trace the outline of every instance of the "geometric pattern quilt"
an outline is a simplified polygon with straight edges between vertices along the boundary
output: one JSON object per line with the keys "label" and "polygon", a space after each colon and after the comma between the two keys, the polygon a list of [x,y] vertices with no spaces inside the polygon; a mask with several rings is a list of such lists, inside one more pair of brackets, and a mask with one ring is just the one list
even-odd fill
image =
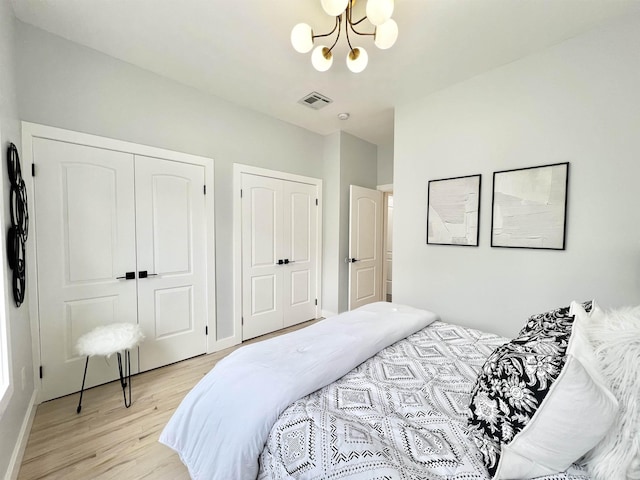
{"label": "geometric pattern quilt", "polygon": [[[480,331],[436,321],[424,329],[384,349],[335,382],[291,404],[279,417],[272,428],[260,459],[259,480],[273,479],[426,480],[486,480],[490,478],[480,454],[469,432],[467,417],[471,391],[485,361],[495,348],[505,343],[507,339]],[[547,480],[588,480],[589,476],[583,467],[574,464],[567,472],[539,478]]]}

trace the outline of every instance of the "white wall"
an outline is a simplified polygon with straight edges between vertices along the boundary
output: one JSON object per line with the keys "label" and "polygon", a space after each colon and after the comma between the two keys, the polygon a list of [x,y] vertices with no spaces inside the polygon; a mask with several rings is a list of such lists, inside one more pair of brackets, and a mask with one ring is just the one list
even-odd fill
{"label": "white wall", "polygon": [[377,150],[377,181],[378,185],[385,185],[393,183],[394,148],[393,141],[392,143],[383,145],[378,145]]}
{"label": "white wall", "polygon": [[323,178],[323,137],[308,131],[202,93],[129,64],[17,21],[17,72],[19,84],[19,112],[22,120],[54,126],[213,158],[215,162],[217,317],[219,339],[232,335],[232,214],[232,163],[240,163],[319,178]]}
{"label": "white wall", "polygon": [[[0,291],[4,296],[4,301],[0,301],[0,316],[8,312],[9,347],[13,382],[13,392],[5,410],[0,415],[0,478],[4,478],[10,467],[22,427],[31,403],[32,393],[34,389],[30,326],[28,307],[28,291],[26,292],[25,301],[18,310],[14,305],[11,291],[11,271],[6,264],[5,243],[4,238],[10,224],[8,204],[9,186],[6,155],[9,142],[16,144],[21,154],[21,136],[18,115],[15,74],[15,20],[9,0],[0,0],[0,135],[1,141],[0,193],[2,200],[0,204],[4,206],[2,213],[2,239],[0,243],[0,255],[6,274]],[[23,388],[22,382],[22,373],[24,369],[26,379]],[[23,170],[28,170],[23,161]],[[5,300],[8,308],[4,308]]]}
{"label": "white wall", "polygon": [[[394,186],[394,300],[426,308],[441,314],[444,320],[480,328],[509,336],[515,335],[529,315],[578,300],[596,299],[606,307],[640,303],[640,201],[638,195],[640,168],[640,16],[636,15],[610,24],[539,53],[464,82],[423,99],[396,108]],[[566,251],[554,251],[490,248],[492,171],[570,161],[568,218]],[[426,246],[426,202],[427,180],[482,173],[480,247]]]}
{"label": "white wall", "polygon": [[340,235],[340,147],[341,133],[337,132],[325,137],[323,154],[324,158],[324,172],[323,213],[324,217],[323,242],[324,247],[323,256],[323,273],[322,302],[323,316],[331,316],[337,314],[339,310],[339,274],[340,264],[338,239]]}

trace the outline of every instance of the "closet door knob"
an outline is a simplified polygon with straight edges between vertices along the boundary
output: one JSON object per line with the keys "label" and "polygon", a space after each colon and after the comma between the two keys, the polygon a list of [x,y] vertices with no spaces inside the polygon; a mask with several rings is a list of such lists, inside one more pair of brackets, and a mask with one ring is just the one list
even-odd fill
{"label": "closet door knob", "polygon": [[135,279],[135,272],[126,272],[124,276],[121,276],[115,278],[117,279],[124,279],[128,280]]}
{"label": "closet door knob", "polygon": [[146,271],[139,271],[138,273],[138,277],[142,279],[145,278],[159,275],[157,274],[150,274]]}
{"label": "closet door knob", "polygon": [[277,262],[278,265],[281,265],[285,263],[282,259],[279,259]]}

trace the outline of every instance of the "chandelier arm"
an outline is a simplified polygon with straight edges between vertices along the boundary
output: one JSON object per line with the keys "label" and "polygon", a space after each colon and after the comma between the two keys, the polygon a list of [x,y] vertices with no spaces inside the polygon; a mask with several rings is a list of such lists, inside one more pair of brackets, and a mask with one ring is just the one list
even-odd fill
{"label": "chandelier arm", "polygon": [[333,29],[329,32],[325,34],[312,35],[312,39],[330,36],[331,35],[335,32],[339,25],[340,16],[336,16],[336,21]]}
{"label": "chandelier arm", "polygon": [[[345,29],[348,33],[348,27],[351,27],[352,32],[358,35],[363,36],[375,36],[375,31],[372,33],[366,33],[358,31],[354,27],[359,24],[367,18],[366,16],[355,22],[352,21],[352,6],[350,1],[347,8],[347,22],[348,24]],[[351,45],[349,44],[349,45],[351,49]],[[347,36],[348,39],[348,34]]]}
{"label": "chandelier arm", "polygon": [[[345,25],[345,31],[347,42],[349,47],[349,51],[352,52],[353,48],[350,41],[349,34],[349,25]],[[347,12],[347,23],[350,24],[349,20],[350,14],[350,7],[348,7]],[[352,26],[351,28],[355,33],[355,29],[354,31]]]}
{"label": "chandelier arm", "polygon": [[367,19],[366,15],[359,20],[355,22],[354,22],[350,20],[349,22],[351,26],[357,25],[361,23],[362,22]]}
{"label": "chandelier arm", "polygon": [[[336,16],[338,30],[338,34],[336,37],[334,42],[329,49],[329,51],[330,53],[337,43],[340,37],[341,31],[341,24],[342,16],[338,16],[337,18]],[[347,28],[345,28],[345,31],[347,31]],[[335,27],[334,30],[335,32]]]}
{"label": "chandelier arm", "polygon": [[351,30],[356,34],[362,36],[375,36],[375,31],[371,33],[361,32],[358,31],[352,27]]}

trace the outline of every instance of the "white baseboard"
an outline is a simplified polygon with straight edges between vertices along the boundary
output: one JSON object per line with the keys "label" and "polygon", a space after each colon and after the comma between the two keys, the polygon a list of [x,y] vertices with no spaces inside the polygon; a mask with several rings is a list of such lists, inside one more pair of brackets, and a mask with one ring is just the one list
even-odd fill
{"label": "white baseboard", "polygon": [[5,480],[13,480],[17,479],[22,461],[25,451],[35,415],[37,403],[36,404],[37,392],[38,391],[34,390],[21,429],[5,476]]}
{"label": "white baseboard", "polygon": [[321,310],[323,311],[321,313],[323,318],[327,318],[338,315],[337,314],[337,313],[325,310]]}

